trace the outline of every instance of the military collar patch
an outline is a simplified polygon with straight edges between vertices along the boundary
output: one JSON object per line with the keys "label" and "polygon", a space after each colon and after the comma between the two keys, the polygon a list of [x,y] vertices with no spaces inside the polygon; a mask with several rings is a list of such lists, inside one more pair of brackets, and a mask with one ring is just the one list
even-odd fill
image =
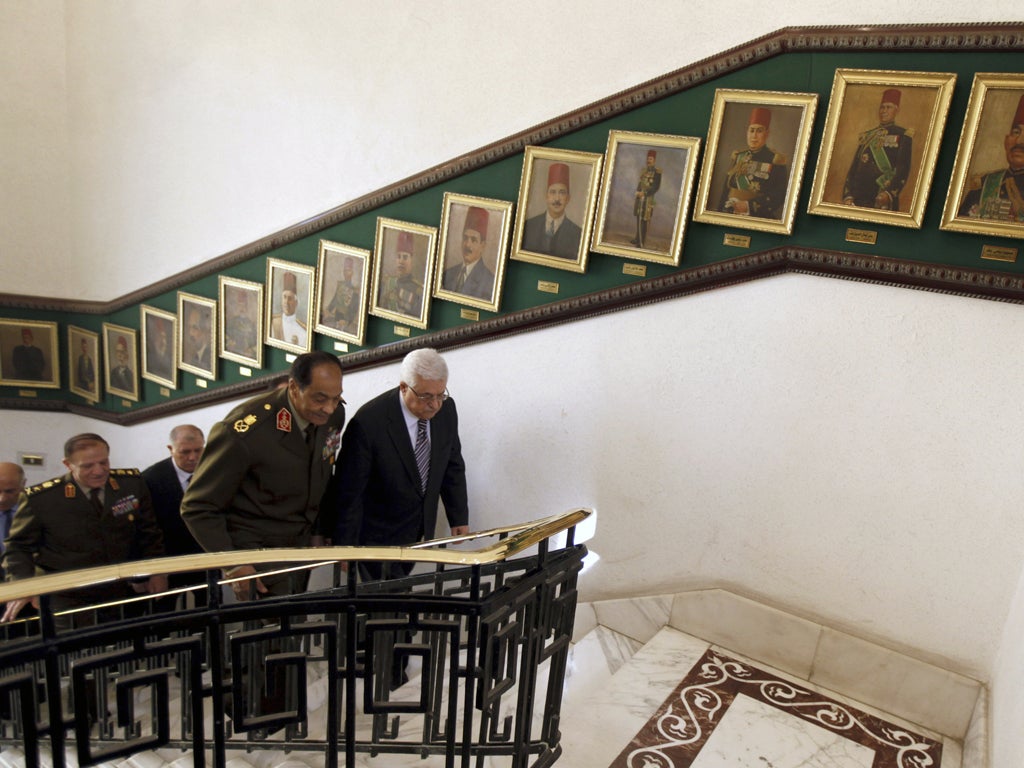
{"label": "military collar patch", "polygon": [[115,478],[110,476],[109,480],[110,486],[111,484],[112,489],[116,491],[119,490],[119,485]]}
{"label": "military collar patch", "polygon": [[282,407],[278,412],[276,418],[276,427],[279,431],[288,432],[292,432],[292,415],[288,409]]}
{"label": "military collar patch", "polygon": [[65,486],[65,490],[64,488],[66,498],[75,498],[76,494],[76,487],[74,483],[69,482]]}

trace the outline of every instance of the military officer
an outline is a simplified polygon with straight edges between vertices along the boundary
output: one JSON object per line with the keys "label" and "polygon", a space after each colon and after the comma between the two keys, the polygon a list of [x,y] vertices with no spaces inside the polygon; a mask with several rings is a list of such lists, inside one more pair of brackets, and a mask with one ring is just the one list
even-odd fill
{"label": "military officer", "polygon": [[656,150],[648,150],[645,168],[641,172],[635,193],[634,210],[637,227],[635,236],[631,243],[638,246],[643,247],[649,223],[653,214],[655,203],[654,196],[660,188],[662,172],[655,164],[656,160]]}
{"label": "military officer", "polygon": [[843,204],[887,210],[898,211],[900,207],[899,196],[909,177],[912,154],[913,129],[904,128],[895,124],[901,101],[901,91],[891,87],[883,92],[878,112],[879,125],[861,134],[858,139],[858,146],[846,178],[843,191]]}
{"label": "military officer", "polygon": [[[69,471],[65,475],[26,489],[24,502],[16,512],[5,544],[4,565],[8,580],[163,556],[164,552],[161,532],[155,520],[150,494],[137,469],[110,469],[108,443],[98,434],[87,433],[74,436],[65,443],[63,462]],[[53,596],[52,605],[55,611],[129,597],[133,591],[125,582],[115,581]],[[146,583],[133,585],[135,591],[161,592],[167,589],[167,576],[151,576]],[[11,621],[29,600],[22,599],[7,603],[2,621]],[[82,613],[75,620],[78,625],[93,621],[91,614]],[[58,618],[58,627],[71,627],[71,620]]]}
{"label": "military officer", "polygon": [[1024,95],[1022,95],[1004,141],[1004,146],[1008,168],[974,176],[970,179],[968,189],[958,212],[960,216],[1007,222],[1024,222]]}
{"label": "military officer", "polygon": [[395,272],[383,278],[379,299],[380,308],[419,318],[421,312],[423,296],[423,284],[412,276],[413,252],[413,233],[399,231],[395,255]]}
{"label": "military officer", "polygon": [[719,210],[726,213],[763,218],[781,219],[788,185],[788,157],[767,147],[772,115],[768,108],[756,107],[751,110],[746,134],[747,149],[734,151],[731,156],[732,164],[728,171],[725,187],[719,201]]}
{"label": "military officer", "polygon": [[[207,552],[309,546],[321,499],[332,471],[345,414],[340,360],[327,352],[316,351],[299,355],[291,367],[287,386],[251,399],[237,407],[211,429],[207,446],[181,503],[181,515],[198,544]],[[249,599],[250,590],[273,596],[292,594],[304,590],[306,578],[295,574],[279,574],[234,582],[232,586],[238,599]],[[258,569],[248,563],[226,571],[227,578],[255,575]],[[273,566],[261,565],[261,570],[273,570]]]}

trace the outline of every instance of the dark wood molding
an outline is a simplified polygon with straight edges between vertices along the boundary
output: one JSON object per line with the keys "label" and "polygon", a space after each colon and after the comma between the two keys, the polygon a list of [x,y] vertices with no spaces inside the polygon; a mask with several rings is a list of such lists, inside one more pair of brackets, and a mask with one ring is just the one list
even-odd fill
{"label": "dark wood molding", "polygon": [[374,209],[518,153],[528,145],[542,144],[560,136],[787,52],[946,51],[1024,51],[1024,23],[998,23],[910,25],[788,27],[641,84],[438,165],[191,268],[110,301],[83,301],[74,299],[0,293],[0,307],[101,315],[110,314],[172,291],[306,237]]}
{"label": "dark wood molding", "polygon": [[[568,299],[362,351],[341,357],[345,372],[349,373],[395,362],[412,350],[426,345],[445,351],[522,333],[781,274],[794,273],[851,280],[1024,305],[1024,276],[970,268],[960,268],[892,258],[787,246],[735,258]],[[58,401],[11,398],[0,399],[0,409],[71,412],[124,426],[128,426],[240,398],[280,385],[286,376],[280,372],[117,415],[100,409]]]}

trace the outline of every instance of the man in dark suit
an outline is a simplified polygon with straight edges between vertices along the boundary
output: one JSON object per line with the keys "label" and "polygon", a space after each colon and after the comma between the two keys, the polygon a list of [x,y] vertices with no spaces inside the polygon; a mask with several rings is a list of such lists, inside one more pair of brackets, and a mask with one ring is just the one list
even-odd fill
{"label": "man in dark suit", "polygon": [[[151,494],[155,516],[163,534],[165,554],[169,556],[196,554],[203,552],[180,516],[180,506],[184,493],[196,469],[205,444],[203,432],[197,426],[185,424],[174,427],[170,434],[169,457],[150,466],[142,472],[142,476]],[[205,575],[201,572],[173,574],[169,580],[171,587],[180,587],[205,583]],[[205,604],[206,596],[204,591],[198,589],[195,593],[197,603]],[[173,608],[174,598],[169,598],[169,605],[161,607]]]}
{"label": "man in dark suit", "polygon": [[[325,508],[333,496],[337,518],[333,542],[338,545],[389,546],[410,544],[434,536],[439,498],[443,501],[452,536],[469,534],[468,494],[455,405],[447,391],[448,368],[443,358],[434,349],[422,349],[409,353],[402,362],[400,384],[364,404],[352,418],[344,435],[335,481],[325,498]],[[413,563],[393,563],[387,573],[382,562],[361,562],[360,575],[365,581],[409,574]],[[391,670],[391,689],[406,682],[405,660],[395,655]]]}
{"label": "man in dark suit", "polygon": [[570,169],[566,163],[554,163],[549,167],[546,194],[547,211],[525,221],[522,239],[522,249],[566,259],[576,259],[579,254],[582,231],[580,226],[570,220],[565,214],[570,198]]}
{"label": "man in dark suit", "polygon": [[487,241],[489,215],[487,210],[474,206],[468,209],[463,229],[461,243],[462,261],[444,271],[442,283],[444,289],[479,299],[490,300],[494,289],[494,274],[484,262],[482,257]]}

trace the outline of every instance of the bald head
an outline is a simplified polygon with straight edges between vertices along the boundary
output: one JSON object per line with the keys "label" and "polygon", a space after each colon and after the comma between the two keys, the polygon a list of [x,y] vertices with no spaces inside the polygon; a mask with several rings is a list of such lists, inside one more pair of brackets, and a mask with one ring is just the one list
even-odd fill
{"label": "bald head", "polygon": [[193,425],[187,424],[174,427],[170,434],[170,443],[168,447],[173,461],[182,471],[191,474],[195,470],[205,445],[204,433],[199,428]]}
{"label": "bald head", "polygon": [[0,462],[0,510],[7,510],[14,507],[25,485],[25,476],[21,465],[9,462]]}

